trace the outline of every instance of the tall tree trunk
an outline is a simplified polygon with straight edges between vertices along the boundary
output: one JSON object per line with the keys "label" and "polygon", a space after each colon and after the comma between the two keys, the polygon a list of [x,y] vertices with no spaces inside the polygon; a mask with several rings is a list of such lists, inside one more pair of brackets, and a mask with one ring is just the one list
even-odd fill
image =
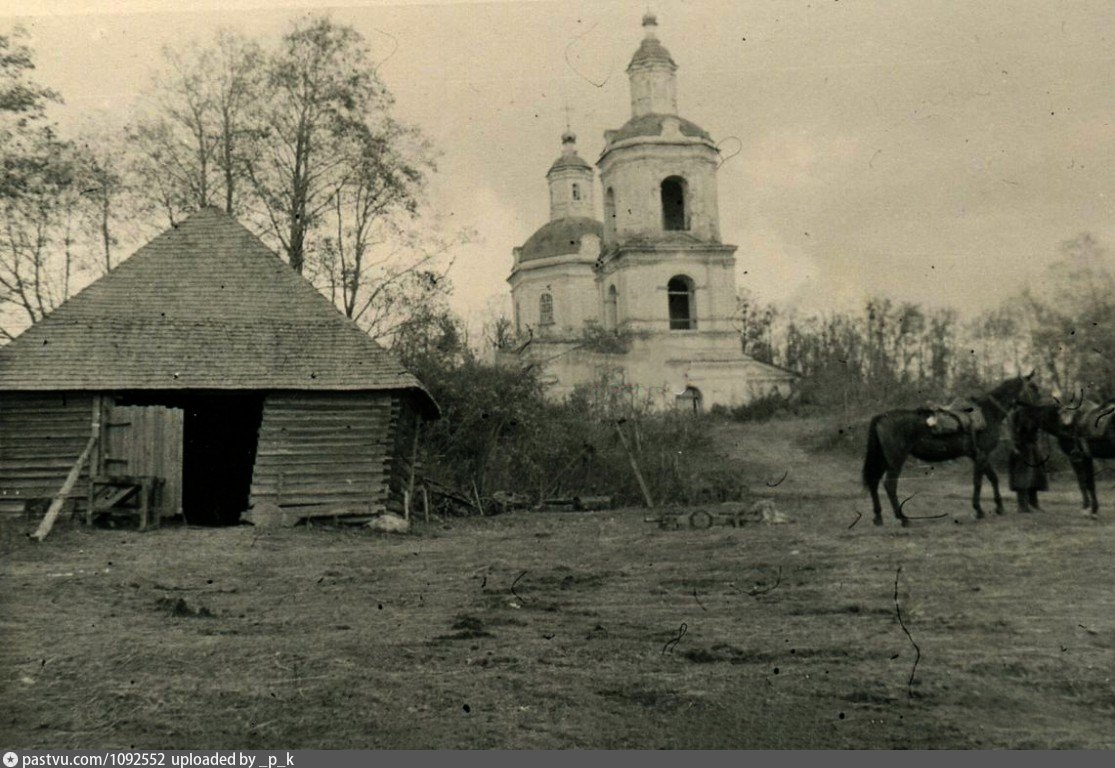
{"label": "tall tree trunk", "polygon": [[231,118],[227,106],[223,109],[222,118],[225,188],[225,210],[230,215],[234,215],[233,204],[234,196],[235,178],[233,166],[233,133],[231,127]]}
{"label": "tall tree trunk", "polygon": [[107,190],[104,189],[101,202],[101,230],[104,252],[106,273],[112,270],[111,244],[110,223],[110,200]]}

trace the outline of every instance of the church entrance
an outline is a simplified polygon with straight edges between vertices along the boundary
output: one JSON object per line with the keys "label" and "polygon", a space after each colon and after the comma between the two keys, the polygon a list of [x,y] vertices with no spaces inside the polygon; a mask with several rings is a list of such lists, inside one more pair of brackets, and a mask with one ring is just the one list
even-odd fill
{"label": "church entrance", "polygon": [[684,391],[676,396],[676,405],[678,409],[687,412],[691,412],[697,414],[702,412],[702,396],[700,391],[696,387],[688,386]]}

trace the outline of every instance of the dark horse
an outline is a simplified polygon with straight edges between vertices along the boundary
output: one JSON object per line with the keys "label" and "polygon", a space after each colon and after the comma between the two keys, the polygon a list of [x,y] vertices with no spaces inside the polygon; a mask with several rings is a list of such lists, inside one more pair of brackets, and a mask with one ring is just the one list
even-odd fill
{"label": "dark horse", "polygon": [[[1063,414],[1074,412],[1075,407],[1058,404],[1027,405],[1019,410],[1019,417],[1036,421],[1041,430],[1053,436],[1071,463],[1082,495],[1083,508],[1094,516],[1098,514],[1098,502],[1095,489],[1095,458],[1108,459],[1115,458],[1115,419],[1110,419],[1100,436],[1086,436],[1078,424],[1074,422],[1066,425],[1062,419]],[[1115,408],[1115,401],[1108,401],[1098,408],[1095,418],[1110,414]]]}
{"label": "dark horse", "polygon": [[867,448],[861,479],[872,495],[875,525],[882,525],[882,507],[878,492],[878,485],[885,475],[884,485],[896,518],[905,526],[910,525],[897,496],[898,477],[907,458],[911,455],[924,461],[939,462],[967,456],[974,460],[973,504],[977,517],[983,517],[980,501],[982,481],[985,474],[992,484],[997,513],[1002,514],[1003,506],[997,476],[987,457],[998,444],[1003,421],[1019,403],[1037,403],[1038,394],[1031,375],[1007,379],[989,393],[973,398],[985,416],[986,428],[974,433],[935,434],[926,419],[933,413],[930,409],[894,410],[874,416],[869,424]]}

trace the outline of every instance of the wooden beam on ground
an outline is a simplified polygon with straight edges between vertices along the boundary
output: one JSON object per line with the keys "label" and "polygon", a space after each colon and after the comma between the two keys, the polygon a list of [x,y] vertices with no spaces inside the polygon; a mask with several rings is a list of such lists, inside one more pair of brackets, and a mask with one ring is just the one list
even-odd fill
{"label": "wooden beam on ground", "polygon": [[90,438],[81,454],[69,473],[61,489],[54,497],[52,502],[39,526],[31,537],[39,541],[43,540],[50,532],[62,508],[66,499],[72,490],[81,472],[82,467],[86,463],[99,437],[95,434]]}

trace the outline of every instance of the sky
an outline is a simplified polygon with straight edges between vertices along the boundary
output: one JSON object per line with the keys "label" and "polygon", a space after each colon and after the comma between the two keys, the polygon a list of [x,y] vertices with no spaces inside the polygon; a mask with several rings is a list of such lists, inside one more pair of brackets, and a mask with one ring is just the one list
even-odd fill
{"label": "sky", "polygon": [[453,307],[473,322],[507,300],[511,250],[549,219],[545,172],[558,153],[567,118],[584,158],[597,160],[606,128],[618,128],[631,116],[625,68],[642,37],[641,17],[648,7],[658,15],[658,35],[677,63],[679,113],[709,131],[722,150],[719,185],[722,238],[737,246],[737,281],[761,300],[812,312],[854,308],[869,294],[956,308],[969,317],[1009,296],[1057,256],[1060,243],[1084,231],[1115,245],[1115,19],[1109,0],[971,2],[967,0],[583,0],[579,2],[278,2],[0,0],[0,31],[18,22],[27,28],[38,57],[37,80],[60,91],[67,103],[56,114],[64,129],[96,114],[125,115],[148,83],[162,47],[210,37],[221,26],[274,41],[302,13],[324,11],[361,32],[370,43],[380,76],[396,98],[396,115],[421,127],[441,153],[429,203],[450,226],[476,230],[476,239],[456,251]]}

